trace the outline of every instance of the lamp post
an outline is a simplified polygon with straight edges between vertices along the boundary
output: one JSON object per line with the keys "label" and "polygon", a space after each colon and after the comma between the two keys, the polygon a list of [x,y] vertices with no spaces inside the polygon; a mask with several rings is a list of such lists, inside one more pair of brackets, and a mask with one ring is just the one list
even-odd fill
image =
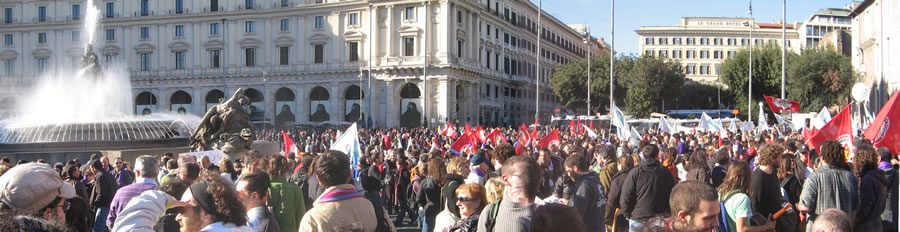
{"label": "lamp post", "polygon": [[754,43],[752,35],[754,25],[752,13],[752,0],[750,2],[750,3],[748,12],[750,16],[750,22],[748,23],[750,28],[749,35],[749,46],[750,50],[749,57],[749,67],[748,72],[749,76],[748,81],[748,121],[752,122],[752,107],[753,109],[752,100],[752,84],[753,64],[752,60],[753,50],[753,43]]}
{"label": "lamp post", "polygon": [[541,59],[543,54],[541,48],[541,38],[543,30],[542,23],[542,0],[537,0],[539,1],[538,8],[537,31],[537,48],[536,50],[538,54],[535,55],[536,59],[536,74],[535,82],[536,86],[535,99],[535,119],[539,119],[540,111],[540,82],[542,81],[542,77],[543,73],[540,68],[541,66]]}
{"label": "lamp post", "polygon": [[590,116],[591,114],[591,57],[592,43],[591,38],[592,40],[589,30],[589,26],[586,26],[584,30],[585,37],[583,40],[584,43],[588,45],[587,54],[588,60],[587,58],[588,63],[587,76],[587,98],[586,102],[587,104],[587,108],[586,115]]}

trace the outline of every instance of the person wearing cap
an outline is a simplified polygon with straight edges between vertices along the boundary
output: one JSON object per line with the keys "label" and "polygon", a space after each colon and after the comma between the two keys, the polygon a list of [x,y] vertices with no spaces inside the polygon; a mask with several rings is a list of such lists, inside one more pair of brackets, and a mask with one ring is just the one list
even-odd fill
{"label": "person wearing cap", "polygon": [[360,194],[351,183],[349,156],[339,151],[327,151],[316,159],[314,172],[319,183],[327,188],[324,193],[317,198],[312,209],[305,214],[301,221],[299,231],[309,232],[328,231],[338,228],[343,231],[360,231],[371,232],[376,230],[377,222],[373,205]]}
{"label": "person wearing cap", "polygon": [[105,222],[109,228],[113,228],[117,216],[125,205],[134,197],[147,190],[155,189],[158,185],[154,178],[157,176],[158,172],[157,163],[157,159],[149,155],[145,155],[137,158],[135,162],[136,166],[135,172],[137,172],[136,182],[121,188],[117,191],[111,203],[109,214]]}
{"label": "person wearing cap", "polygon": [[102,160],[107,158],[104,157],[100,160],[95,160],[90,162],[91,173],[94,173],[94,178],[92,182],[92,188],[89,201],[90,204],[95,213],[93,231],[96,232],[103,232],[108,231],[105,221],[107,219],[111,203],[117,189],[116,178],[105,169]]}
{"label": "person wearing cap", "polygon": [[246,210],[241,202],[235,189],[217,175],[203,175],[185,191],[179,200],[161,191],[155,190],[148,190],[133,198],[122,210],[116,220],[113,231],[153,231],[153,227],[165,213],[167,209],[180,208],[181,212],[176,217],[183,232],[253,232],[251,228],[246,225],[248,220]]}
{"label": "person wearing cap", "polygon": [[488,164],[488,160],[484,156],[485,150],[478,150],[477,154],[470,160],[470,173],[465,181],[466,184],[479,184],[483,185],[487,179],[489,170]]}
{"label": "person wearing cap", "polygon": [[[10,215],[16,215],[14,224],[3,223],[3,225],[17,227],[19,231],[64,231],[68,230],[65,225],[66,221],[65,212],[67,205],[66,200],[75,197],[75,188],[71,185],[64,182],[56,171],[48,165],[33,163],[28,163],[15,166],[0,177],[0,213]],[[14,228],[0,228],[3,231],[10,231]]]}

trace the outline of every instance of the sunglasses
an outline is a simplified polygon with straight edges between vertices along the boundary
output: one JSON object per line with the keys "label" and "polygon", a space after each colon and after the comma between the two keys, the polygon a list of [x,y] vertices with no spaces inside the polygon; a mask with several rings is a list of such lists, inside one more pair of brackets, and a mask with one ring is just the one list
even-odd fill
{"label": "sunglasses", "polygon": [[475,200],[475,199],[465,196],[457,196],[457,200],[463,202],[470,202]]}

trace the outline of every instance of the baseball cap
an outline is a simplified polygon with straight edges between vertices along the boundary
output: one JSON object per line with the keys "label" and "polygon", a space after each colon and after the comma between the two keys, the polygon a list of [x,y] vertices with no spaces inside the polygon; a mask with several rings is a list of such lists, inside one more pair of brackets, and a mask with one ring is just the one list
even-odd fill
{"label": "baseball cap", "polygon": [[27,212],[34,212],[44,207],[58,197],[65,199],[69,199],[75,197],[75,190],[73,186],[64,182],[56,170],[45,164],[31,163],[19,165],[12,168],[0,177],[0,202],[13,209],[23,210]]}

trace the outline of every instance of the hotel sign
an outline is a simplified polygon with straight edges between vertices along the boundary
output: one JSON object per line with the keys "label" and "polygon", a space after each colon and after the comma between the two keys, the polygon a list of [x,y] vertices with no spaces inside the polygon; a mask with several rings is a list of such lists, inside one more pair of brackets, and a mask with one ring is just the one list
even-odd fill
{"label": "hotel sign", "polygon": [[699,20],[697,21],[688,21],[687,24],[691,26],[706,26],[727,27],[737,27],[746,26],[743,24],[747,21],[722,20]]}

